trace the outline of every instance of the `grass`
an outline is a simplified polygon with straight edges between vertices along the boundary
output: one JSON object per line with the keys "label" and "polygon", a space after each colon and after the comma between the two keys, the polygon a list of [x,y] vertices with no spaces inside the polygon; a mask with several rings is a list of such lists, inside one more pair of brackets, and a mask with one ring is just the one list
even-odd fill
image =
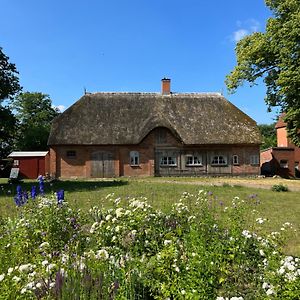
{"label": "grass", "polygon": [[[300,187],[300,181],[284,181],[281,179],[263,181],[262,179],[248,179],[248,182],[254,186],[259,186],[262,182],[266,183],[265,189],[244,186],[247,182],[247,178],[234,180],[230,178],[224,180],[217,178],[146,178],[142,179],[94,180],[96,181],[85,180],[59,181],[51,183],[45,182],[45,190],[49,195],[60,189],[65,189],[65,198],[69,203],[71,207],[80,208],[84,211],[88,210],[91,206],[109,205],[105,199],[106,195],[113,192],[116,197],[126,198],[143,196],[148,198],[149,203],[154,206],[163,210],[168,210],[174,201],[178,200],[184,191],[195,193],[201,189],[211,192],[213,201],[219,206],[221,201],[225,206],[236,196],[247,201],[250,195],[259,200],[260,204],[255,207],[258,211],[258,216],[267,218],[269,221],[266,226],[266,230],[275,231],[279,231],[283,223],[288,222],[292,223],[295,229],[299,232],[300,228],[300,191],[293,191],[282,193],[271,191],[270,186],[279,182],[290,187],[291,184]],[[6,179],[0,179],[0,216],[12,216],[17,214],[17,210],[12,199],[16,189],[16,184],[8,184]],[[289,237],[285,251],[289,254],[300,256],[300,236],[297,232],[295,235]],[[30,180],[25,180],[21,185],[23,189],[30,191],[31,185],[38,185],[36,181]]]}

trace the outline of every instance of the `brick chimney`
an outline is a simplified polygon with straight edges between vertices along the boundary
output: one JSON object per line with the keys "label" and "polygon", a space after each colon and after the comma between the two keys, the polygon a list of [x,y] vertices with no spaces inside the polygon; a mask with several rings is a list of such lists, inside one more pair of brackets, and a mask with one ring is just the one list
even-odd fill
{"label": "brick chimney", "polygon": [[163,95],[167,95],[171,93],[170,87],[171,81],[171,80],[167,78],[164,78],[161,80],[162,84],[162,91],[161,91]]}

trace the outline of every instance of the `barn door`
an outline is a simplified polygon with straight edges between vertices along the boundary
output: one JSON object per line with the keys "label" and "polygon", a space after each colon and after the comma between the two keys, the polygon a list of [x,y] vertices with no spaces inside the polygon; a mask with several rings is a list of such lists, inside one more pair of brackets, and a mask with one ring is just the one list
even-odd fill
{"label": "barn door", "polygon": [[115,175],[114,172],[114,158],[113,153],[105,151],[100,151],[92,153],[91,158],[91,176],[99,178],[100,176],[101,178],[108,177],[112,177]]}

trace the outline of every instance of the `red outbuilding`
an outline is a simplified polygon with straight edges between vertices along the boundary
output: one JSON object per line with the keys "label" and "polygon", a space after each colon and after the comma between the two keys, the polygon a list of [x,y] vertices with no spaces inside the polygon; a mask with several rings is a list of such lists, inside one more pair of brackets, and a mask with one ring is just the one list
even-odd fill
{"label": "red outbuilding", "polygon": [[49,171],[49,151],[32,151],[28,152],[13,152],[7,157],[13,159],[13,169],[19,169],[19,173],[18,177],[23,178],[34,179],[41,175],[45,176]]}

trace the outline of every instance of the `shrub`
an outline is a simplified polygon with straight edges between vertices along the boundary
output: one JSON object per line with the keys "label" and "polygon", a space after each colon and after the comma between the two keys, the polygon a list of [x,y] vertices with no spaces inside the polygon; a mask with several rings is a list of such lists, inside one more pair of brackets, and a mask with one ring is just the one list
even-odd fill
{"label": "shrub", "polygon": [[276,184],[274,185],[273,185],[271,189],[272,191],[281,192],[286,192],[288,191],[288,187],[281,184]]}

